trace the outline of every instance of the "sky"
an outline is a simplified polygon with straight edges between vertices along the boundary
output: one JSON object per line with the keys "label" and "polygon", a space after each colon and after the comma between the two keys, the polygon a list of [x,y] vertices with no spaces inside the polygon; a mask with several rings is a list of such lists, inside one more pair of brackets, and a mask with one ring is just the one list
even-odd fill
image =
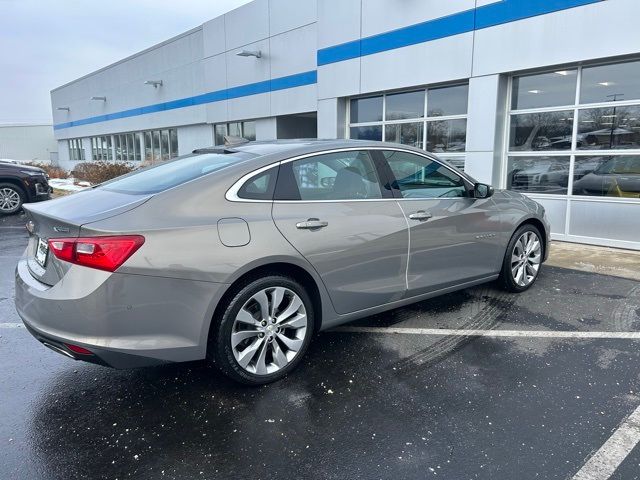
{"label": "sky", "polygon": [[250,0],[0,0],[0,123],[51,123],[50,90],[201,24],[206,21],[248,2]]}

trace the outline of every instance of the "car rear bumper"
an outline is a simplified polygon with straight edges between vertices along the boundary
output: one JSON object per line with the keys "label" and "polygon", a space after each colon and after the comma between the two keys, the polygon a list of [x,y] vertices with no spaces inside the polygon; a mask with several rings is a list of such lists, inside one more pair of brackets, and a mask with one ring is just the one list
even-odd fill
{"label": "car rear bumper", "polygon": [[[15,300],[16,308],[25,325],[35,338],[48,347],[69,357],[119,368],[139,367],[169,362],[191,361],[205,358],[209,325],[219,295],[223,291],[221,284],[173,279],[161,277],[110,273],[73,265],[58,283],[51,287],[40,282],[29,272],[26,259],[21,259],[16,268],[15,281],[16,295]],[[75,354],[67,345],[75,345],[89,350],[93,355]]]}

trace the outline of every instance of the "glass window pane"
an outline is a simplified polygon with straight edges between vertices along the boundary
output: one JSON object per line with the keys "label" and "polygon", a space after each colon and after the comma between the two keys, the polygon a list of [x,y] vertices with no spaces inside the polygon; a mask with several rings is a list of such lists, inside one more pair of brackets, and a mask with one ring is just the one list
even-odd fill
{"label": "glass window pane", "polygon": [[573,195],[601,196],[631,198],[640,198],[640,155],[631,155],[629,156],[607,156],[575,157]]}
{"label": "glass window pane", "polygon": [[457,156],[438,155],[439,159],[441,160],[445,160],[452,166],[462,171],[464,171],[465,167],[465,160],[466,160],[465,156],[455,155]]}
{"label": "glass window pane", "polygon": [[382,121],[383,107],[383,96],[374,97],[355,99],[350,100],[350,119],[351,123],[358,123]]}
{"label": "glass window pane", "polygon": [[509,157],[508,162],[507,185],[507,189],[522,192],[530,192],[556,194],[566,194],[568,185],[570,158],[569,156],[545,157]]}
{"label": "glass window pane", "polygon": [[152,161],[154,162],[158,162],[161,160],[160,147],[160,133],[158,130],[154,130],[153,132],[152,130],[153,152],[153,156]]}
{"label": "glass window pane", "polygon": [[229,136],[240,137],[242,136],[241,126],[241,122],[235,122],[233,123],[229,123],[228,126],[228,134]]}
{"label": "glass window pane", "polygon": [[107,136],[106,139],[107,157],[109,161],[113,161],[113,153],[112,136]]}
{"label": "glass window pane", "polygon": [[134,161],[135,157],[133,134],[126,134],[125,137],[126,137],[127,149],[127,161]]}
{"label": "glass window pane", "polygon": [[151,132],[147,131],[148,132],[144,132],[144,145],[145,149],[144,158],[145,162],[152,162],[153,158],[152,149],[152,145]]}
{"label": "glass window pane", "polygon": [[376,125],[374,126],[352,127],[350,129],[350,138],[352,139],[367,140],[382,141],[382,125]]}
{"label": "glass window pane", "polygon": [[604,149],[635,149],[640,148],[640,106],[617,107],[579,110],[578,137],[578,148],[583,150]]}
{"label": "glass window pane", "polygon": [[117,162],[122,160],[122,150],[121,146],[120,135],[115,135],[114,137],[114,141],[116,154],[116,158]]}
{"label": "glass window pane", "polygon": [[577,81],[577,70],[560,70],[555,72],[533,75],[513,77],[512,109],[543,108],[553,106],[571,105],[575,104],[575,96]]}
{"label": "glass window pane", "polygon": [[640,99],[640,62],[626,63],[583,68],[582,74],[580,100],[581,103],[589,103],[618,101]]}
{"label": "glass window pane", "polygon": [[170,131],[169,129],[170,138],[171,156],[174,157],[178,156],[179,152],[178,141],[177,130],[175,129],[171,129]]}
{"label": "glass window pane", "polygon": [[454,119],[456,120],[430,121],[427,124],[427,150],[433,152],[464,152],[466,147],[466,119]]}
{"label": "glass window pane", "polygon": [[385,141],[390,142],[413,146],[419,148],[423,148],[423,142],[424,122],[418,123],[388,124],[385,127]]}
{"label": "glass window pane", "polygon": [[251,141],[255,141],[256,137],[255,122],[244,122],[243,125],[243,138],[244,138]]}
{"label": "glass window pane", "polygon": [[273,197],[273,191],[278,170],[278,166],[273,168],[254,177],[246,182],[238,191],[238,197],[243,198],[250,199],[271,200]]}
{"label": "glass window pane", "polygon": [[573,111],[561,111],[559,112],[549,112],[515,115],[511,115],[511,120],[509,146],[511,151],[570,150],[573,131]]}
{"label": "glass window pane", "polygon": [[169,151],[169,138],[168,131],[166,130],[162,130],[161,133],[161,152],[162,160],[165,161],[169,159],[170,158]]}
{"label": "glass window pane", "polygon": [[227,130],[226,124],[218,124],[214,126],[215,140],[215,145],[224,145],[224,137],[227,133],[226,134]]}
{"label": "glass window pane", "polygon": [[423,198],[464,197],[468,195],[465,183],[461,176],[439,163],[422,156],[398,151],[385,151],[384,154],[395,177],[395,184],[402,194],[403,198]]}
{"label": "glass window pane", "polygon": [[140,140],[140,133],[134,133],[134,143],[135,161],[141,161]]}
{"label": "glass window pane", "polygon": [[322,155],[292,162],[292,168],[294,177],[299,190],[301,200],[336,200],[369,199],[382,198],[380,184],[374,164],[368,153],[364,151],[349,151]]}
{"label": "glass window pane", "polygon": [[461,115],[467,113],[468,95],[468,85],[457,85],[459,86],[446,87],[429,89],[427,93],[427,99],[428,117],[454,115]]}
{"label": "glass window pane", "polygon": [[401,93],[388,95],[386,97],[386,120],[397,120],[404,119],[423,118],[424,112],[425,93],[423,89],[421,91]]}

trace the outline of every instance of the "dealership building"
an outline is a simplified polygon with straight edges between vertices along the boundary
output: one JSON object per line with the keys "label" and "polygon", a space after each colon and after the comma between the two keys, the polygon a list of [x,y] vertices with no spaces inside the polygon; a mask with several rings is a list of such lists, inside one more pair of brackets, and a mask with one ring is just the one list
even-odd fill
{"label": "dealership building", "polygon": [[384,140],[411,145],[433,152],[482,181],[529,195],[545,206],[556,239],[640,250],[640,27],[640,1],[631,0],[256,0],[180,35],[51,91],[51,98],[60,165],[70,169],[80,161],[97,160],[147,163],[188,153],[195,149],[222,143],[225,134],[260,140],[316,137]]}

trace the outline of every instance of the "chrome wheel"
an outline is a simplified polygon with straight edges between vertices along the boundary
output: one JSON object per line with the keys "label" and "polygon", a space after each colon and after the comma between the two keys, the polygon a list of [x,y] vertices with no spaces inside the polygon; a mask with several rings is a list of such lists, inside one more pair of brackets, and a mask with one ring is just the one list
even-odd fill
{"label": "chrome wheel", "polygon": [[21,199],[19,193],[15,190],[9,187],[5,187],[0,190],[0,211],[12,213],[20,206]]}
{"label": "chrome wheel", "polygon": [[288,365],[296,356],[304,344],[308,322],[304,303],[296,293],[286,287],[269,287],[261,290],[252,296],[242,307],[235,318],[230,339],[234,356],[239,365],[247,372],[258,375],[266,375],[274,373]]}
{"label": "chrome wheel", "polygon": [[540,240],[537,234],[532,231],[526,231],[519,237],[514,246],[511,256],[511,271],[514,282],[519,286],[524,287],[532,283],[535,279],[538,273],[540,267],[542,256],[542,248]]}

